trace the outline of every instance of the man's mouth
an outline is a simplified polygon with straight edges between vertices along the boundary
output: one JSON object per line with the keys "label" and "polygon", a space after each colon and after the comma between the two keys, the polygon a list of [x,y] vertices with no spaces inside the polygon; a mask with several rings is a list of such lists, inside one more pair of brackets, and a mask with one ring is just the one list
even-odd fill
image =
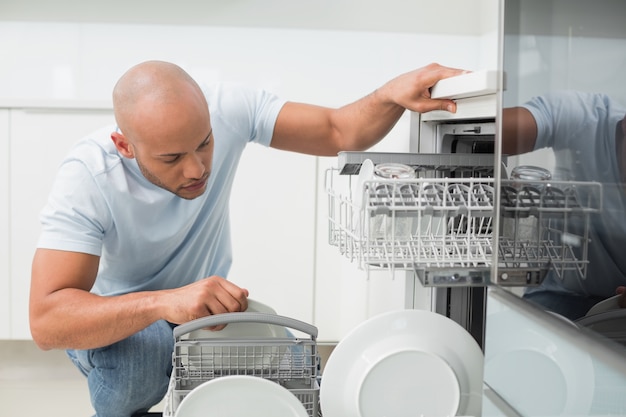
{"label": "man's mouth", "polygon": [[182,187],[182,189],[183,189],[187,191],[196,191],[203,188],[205,186],[208,179],[208,176],[203,178],[188,185]]}

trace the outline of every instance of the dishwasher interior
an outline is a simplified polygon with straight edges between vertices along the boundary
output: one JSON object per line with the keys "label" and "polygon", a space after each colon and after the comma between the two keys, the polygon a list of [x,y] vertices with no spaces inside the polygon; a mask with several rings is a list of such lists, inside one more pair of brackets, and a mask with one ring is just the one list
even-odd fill
{"label": "dishwasher interior", "polygon": [[[346,257],[365,270],[372,269],[404,270],[416,277],[423,287],[432,287],[432,310],[450,317],[466,328],[483,347],[484,339],[484,316],[487,285],[493,282],[499,285],[524,287],[539,285],[548,271],[553,270],[559,277],[566,271],[574,271],[583,280],[586,273],[589,224],[591,215],[601,210],[602,184],[506,178],[506,158],[502,158],[501,178],[495,178],[494,153],[392,153],[344,152],[339,155],[338,166],[327,171],[326,182],[329,199],[329,241]],[[360,170],[368,159],[374,165],[393,163],[409,166],[415,173],[414,178],[400,178],[360,177]],[[490,149],[482,140],[460,144],[471,149]]]}

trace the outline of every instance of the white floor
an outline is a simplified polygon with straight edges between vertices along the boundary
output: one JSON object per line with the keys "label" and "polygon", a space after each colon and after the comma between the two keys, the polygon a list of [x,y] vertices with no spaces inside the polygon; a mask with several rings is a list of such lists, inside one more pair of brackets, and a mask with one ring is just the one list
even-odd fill
{"label": "white floor", "polygon": [[[0,416],[12,417],[24,416],[69,417],[88,417],[94,414],[89,398],[89,394],[85,378],[74,366],[66,356],[64,351],[42,351],[29,341],[0,341],[0,403],[3,407],[0,411]],[[161,410],[158,405],[154,410]]]}
{"label": "white floor", "polygon": [[0,404],[2,404],[2,415],[11,416],[33,416],[42,415],[54,417],[61,416],[71,417],[76,416],[88,417],[94,414],[90,403],[86,380],[72,364],[63,351],[41,351],[32,342],[24,341],[0,341]]}
{"label": "white floor", "polygon": [[[94,412],[89,399],[89,394],[85,377],[78,371],[67,357],[64,351],[40,351],[32,341],[0,341],[0,416],[5,417],[39,416],[54,417],[86,417],[93,416]],[[319,351],[322,358],[322,368],[332,350],[333,346],[319,346]],[[153,407],[153,411],[162,411],[162,404]]]}

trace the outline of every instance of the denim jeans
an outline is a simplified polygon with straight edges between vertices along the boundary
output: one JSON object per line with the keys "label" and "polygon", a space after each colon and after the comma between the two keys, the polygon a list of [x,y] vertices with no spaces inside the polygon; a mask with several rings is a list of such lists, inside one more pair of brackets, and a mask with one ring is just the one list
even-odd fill
{"label": "denim jeans", "polygon": [[165,321],[159,321],[126,339],[105,347],[86,350],[68,350],[67,354],[77,367],[87,378],[92,404],[96,413],[94,417],[129,417],[134,413],[147,411],[162,400],[167,391],[172,365],[172,356],[174,341],[172,333],[173,325]]}

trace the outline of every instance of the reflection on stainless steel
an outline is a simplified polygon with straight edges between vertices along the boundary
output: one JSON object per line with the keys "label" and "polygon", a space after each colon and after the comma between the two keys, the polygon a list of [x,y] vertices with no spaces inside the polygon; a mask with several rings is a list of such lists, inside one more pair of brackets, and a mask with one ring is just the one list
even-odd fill
{"label": "reflection on stainless steel", "polygon": [[[529,206],[527,212],[511,209],[504,221],[503,233],[516,238],[509,242],[499,241],[498,250],[512,258],[553,259],[558,261],[547,275],[541,288],[526,289],[524,298],[514,298],[511,292],[492,287],[488,301],[486,382],[514,409],[526,416],[564,415],[626,415],[626,364],[623,348],[607,342],[598,329],[582,325],[588,318],[575,322],[581,329],[574,329],[540,310],[554,311],[573,320],[600,299],[611,296],[618,285],[624,285],[626,266],[623,258],[625,205],[623,190],[624,172],[624,154],[620,155],[621,123],[626,112],[626,86],[622,71],[625,54],[626,28],[623,18],[626,14],[626,2],[618,0],[580,0],[558,1],[506,0],[501,3],[504,18],[500,41],[503,51],[502,73],[506,75],[506,87],[501,90],[501,127],[505,122],[505,109],[521,106],[539,111],[531,112],[536,124],[536,141],[530,149],[508,148],[508,152],[528,152],[508,159],[523,165],[538,165],[549,169],[554,176],[544,184],[546,191],[529,189],[524,195],[518,195],[516,186],[500,198],[501,208]],[[528,352],[542,352],[559,366],[563,382],[541,389],[543,383],[560,374],[551,371],[544,358],[527,355],[525,362],[514,354],[525,347]],[[501,129],[500,140],[504,150],[527,125],[522,114],[513,117],[518,125],[513,129]],[[554,187],[553,179],[601,182],[598,204],[588,199],[593,192],[573,182]],[[541,229],[541,241],[533,239],[540,234],[513,228],[516,216],[528,215],[527,225]],[[582,372],[587,361],[580,355],[588,355],[593,363],[593,376]],[[513,355],[494,358],[505,346]],[[493,316],[504,311],[509,313],[499,324]],[[589,78],[600,62],[602,75]],[[520,370],[510,379],[511,369]],[[620,333],[612,335],[620,343]],[[558,396],[555,387],[564,392]]]}
{"label": "reflection on stainless steel", "polygon": [[[501,274],[509,274],[513,270],[524,269],[528,270],[543,269],[542,265],[550,265],[558,277],[562,277],[565,271],[574,270],[580,279],[585,279],[588,261],[586,257],[589,240],[590,214],[602,211],[602,186],[598,183],[553,182],[545,183],[541,181],[525,183],[524,187],[518,187],[516,181],[502,181],[501,211],[503,232],[499,242],[500,276],[505,282],[508,277]],[[582,224],[582,234],[574,234],[572,225],[574,221],[578,224]],[[573,246],[582,256],[577,257],[573,250]]]}

